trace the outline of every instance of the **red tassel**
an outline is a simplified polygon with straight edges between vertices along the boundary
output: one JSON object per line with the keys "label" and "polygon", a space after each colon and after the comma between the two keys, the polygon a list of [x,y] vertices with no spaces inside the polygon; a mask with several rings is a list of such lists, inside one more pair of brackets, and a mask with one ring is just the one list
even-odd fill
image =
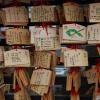
{"label": "red tassel", "polygon": [[98,59],[96,59],[99,63],[97,64],[96,65],[96,71],[99,72],[100,72],[100,59],[99,57]]}
{"label": "red tassel", "polygon": [[73,49],[79,49],[80,47],[80,45],[74,44],[70,44],[72,45],[68,45],[67,47]]}
{"label": "red tassel", "polygon": [[100,72],[100,63],[96,65],[96,71],[99,72]]}
{"label": "red tassel", "polygon": [[79,67],[74,67],[70,68],[70,73],[74,73],[72,72],[78,73],[80,69]]}
{"label": "red tassel", "polygon": [[98,88],[97,91],[97,93],[100,93],[100,88]]}
{"label": "red tassel", "polygon": [[45,29],[48,37],[48,26],[44,21],[42,24],[43,29]]}
{"label": "red tassel", "polygon": [[15,89],[13,89],[14,93],[15,93],[21,90],[22,89],[18,86],[20,85],[16,85]]}
{"label": "red tassel", "polygon": [[75,90],[74,86],[71,91],[71,95],[74,95],[76,96],[80,93],[76,91]]}

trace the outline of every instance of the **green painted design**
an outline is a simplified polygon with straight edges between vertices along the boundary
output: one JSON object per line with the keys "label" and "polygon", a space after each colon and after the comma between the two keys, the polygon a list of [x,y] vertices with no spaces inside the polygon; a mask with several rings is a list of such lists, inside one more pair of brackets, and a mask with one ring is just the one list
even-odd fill
{"label": "green painted design", "polygon": [[[75,34],[76,34],[81,37],[83,37],[81,33],[79,32],[85,29],[82,29],[78,31],[75,29],[69,29],[66,33],[67,35],[72,36]],[[72,33],[73,33],[73,34],[72,35]]]}

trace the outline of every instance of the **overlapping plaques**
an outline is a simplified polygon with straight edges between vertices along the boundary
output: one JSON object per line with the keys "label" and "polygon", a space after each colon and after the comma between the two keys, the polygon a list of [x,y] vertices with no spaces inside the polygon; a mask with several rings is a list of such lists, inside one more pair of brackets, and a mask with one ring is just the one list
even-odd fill
{"label": "overlapping plaques", "polygon": [[64,11],[65,19],[68,23],[68,21],[77,22],[83,22],[84,20],[83,8],[78,4],[69,2],[68,3],[64,3],[63,5]]}
{"label": "overlapping plaques", "polygon": [[38,52],[34,52],[34,60],[33,58],[34,66],[36,66],[38,68],[44,68],[49,69],[55,67],[57,63],[56,64],[57,60],[56,62],[57,57],[56,59],[56,53],[54,51],[44,52],[40,52],[36,51]]}
{"label": "overlapping plaques", "polygon": [[13,85],[14,93],[14,100],[31,100],[31,97],[30,97],[28,92],[24,86],[20,78],[19,79],[18,71],[14,71]]}
{"label": "overlapping plaques", "polygon": [[28,74],[25,69],[20,69],[19,71],[18,69],[18,74],[20,79],[22,82],[24,86],[28,86],[30,81]]}
{"label": "overlapping plaques", "polygon": [[57,17],[55,9],[57,8],[54,6],[47,6],[43,5],[41,6],[35,6],[31,7],[31,22],[56,22],[57,21]]}
{"label": "overlapping plaques", "polygon": [[100,42],[100,24],[98,23],[99,24],[88,25],[87,30],[87,35],[88,43],[91,44],[99,44]]}
{"label": "overlapping plaques", "polygon": [[43,51],[50,50],[55,50],[59,48],[60,46],[59,39],[57,33],[57,29],[55,28],[47,27],[47,29],[46,29],[42,27],[30,27],[31,33],[31,43],[34,44],[35,44],[35,50],[37,51],[41,51],[45,50]]}
{"label": "overlapping plaques", "polygon": [[67,67],[77,67],[88,66],[88,56],[87,51],[79,49],[69,49],[65,51],[64,54],[64,66]]}
{"label": "overlapping plaques", "polygon": [[6,25],[22,25],[26,26],[28,23],[28,10],[23,6],[18,7],[14,6],[16,7],[11,7],[3,8],[2,11],[3,11],[2,16],[3,24]]}
{"label": "overlapping plaques", "polygon": [[89,21],[92,22],[100,22],[100,3],[91,3],[93,4],[89,4]]}
{"label": "overlapping plaques", "polygon": [[30,34],[28,30],[29,29],[17,28],[10,28],[12,29],[7,29],[6,32],[6,40],[7,44],[11,45],[18,44],[30,44]]}
{"label": "overlapping plaques", "polygon": [[31,83],[31,88],[34,92],[39,93],[37,94],[44,96],[42,95],[47,94],[50,86],[52,75],[52,71],[44,69],[36,69],[38,70],[34,70],[32,75],[30,85]]}
{"label": "overlapping plaques", "polygon": [[5,51],[4,54],[4,63],[5,67],[30,67],[30,57],[29,50],[23,49],[13,49],[9,51]]}
{"label": "overlapping plaques", "polygon": [[87,41],[86,35],[87,37],[86,32],[86,27],[78,24],[64,24],[63,27],[63,33],[64,34],[60,33],[61,43],[80,43],[80,44],[88,42]]}

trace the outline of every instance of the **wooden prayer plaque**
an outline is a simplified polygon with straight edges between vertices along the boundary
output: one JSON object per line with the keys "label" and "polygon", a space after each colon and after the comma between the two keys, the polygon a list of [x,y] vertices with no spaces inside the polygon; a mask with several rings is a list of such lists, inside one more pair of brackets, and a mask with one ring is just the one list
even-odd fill
{"label": "wooden prayer plaque", "polygon": [[12,49],[14,50],[6,51],[4,53],[4,59],[5,63],[4,61],[5,67],[19,67],[17,66],[22,67],[30,67],[30,55],[28,50],[24,49]]}
{"label": "wooden prayer plaque", "polygon": [[78,24],[64,24],[63,27],[63,34],[61,33],[59,33],[63,35],[61,36],[62,38],[61,43],[86,43],[87,42],[86,33],[86,27]]}
{"label": "wooden prayer plaque", "polygon": [[88,66],[88,55],[86,51],[85,50],[77,49],[69,49],[65,51],[64,54],[64,63],[65,67],[77,67]]}
{"label": "wooden prayer plaque", "polygon": [[34,55],[34,65],[40,68],[45,68],[50,69],[51,61],[51,54],[48,52],[35,52]]}
{"label": "wooden prayer plaque", "polygon": [[26,26],[28,23],[28,10],[23,6],[19,7],[11,7],[3,8],[2,11],[3,11],[2,16],[3,24],[6,25],[22,25]]}
{"label": "wooden prayer plaque", "polygon": [[31,7],[31,22],[56,22],[57,21],[57,17],[55,11],[56,7],[54,6],[47,6],[43,5],[41,6],[37,6]]}
{"label": "wooden prayer plaque", "polygon": [[31,33],[31,43],[36,45],[35,46],[36,51],[41,51],[46,50],[44,51],[49,50],[55,50],[59,48],[60,46],[60,45],[57,33],[57,29],[55,28],[47,27],[47,30],[42,28],[43,27],[30,27]]}
{"label": "wooden prayer plaque", "polygon": [[77,22],[83,22],[84,20],[83,9],[80,5],[75,3],[69,3],[71,2],[67,3],[64,3],[63,5],[65,17],[65,19],[68,23],[68,21]]}
{"label": "wooden prayer plaque", "polygon": [[100,44],[100,24],[94,24],[92,25],[88,25],[87,30],[87,34],[88,44]]}
{"label": "wooden prayer plaque", "polygon": [[31,78],[30,85],[31,83],[31,88],[34,92],[38,93],[38,94],[43,96],[43,95],[48,93],[50,85],[52,80],[50,79],[52,79],[52,75],[53,75],[52,71],[44,69],[36,69],[38,70],[34,70]]}
{"label": "wooden prayer plaque", "polygon": [[30,44],[30,34],[28,30],[28,29],[14,28],[10,29],[7,29],[6,32],[6,40],[7,44],[11,45],[14,44]]}
{"label": "wooden prayer plaque", "polygon": [[49,86],[51,81],[52,73],[52,71],[44,69],[36,69],[38,70],[34,70],[32,75],[30,84],[33,85],[47,86]]}
{"label": "wooden prayer plaque", "polygon": [[92,22],[100,22],[100,3],[91,3],[93,4],[89,4],[89,11],[90,9],[89,14],[89,21]]}
{"label": "wooden prayer plaque", "polygon": [[31,85],[31,90],[32,90],[42,96],[45,94],[47,94],[49,89],[49,86],[43,86],[37,85],[33,85],[32,87]]}

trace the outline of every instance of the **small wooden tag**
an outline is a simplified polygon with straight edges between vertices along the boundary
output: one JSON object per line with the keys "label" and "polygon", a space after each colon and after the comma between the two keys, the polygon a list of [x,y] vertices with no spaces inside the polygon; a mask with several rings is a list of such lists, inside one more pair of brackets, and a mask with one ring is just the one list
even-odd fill
{"label": "small wooden tag", "polygon": [[75,3],[67,2],[69,3],[64,3],[63,6],[64,10],[65,18],[68,23],[68,21],[71,22],[69,21],[76,22],[74,21],[79,22],[83,22],[84,20],[83,9],[79,4]]}
{"label": "small wooden tag", "polygon": [[28,29],[14,28],[10,29],[7,29],[6,32],[6,40],[7,44],[11,45],[14,44],[30,44],[30,37]]}
{"label": "small wooden tag", "polygon": [[3,8],[2,11],[3,11],[2,16],[3,24],[6,25],[27,25],[28,23],[28,10],[23,6],[19,7],[11,7]]}
{"label": "small wooden tag", "polygon": [[77,49],[69,49],[65,51],[64,54],[64,63],[65,67],[73,67],[76,66],[74,67],[78,66],[80,67],[84,66],[88,66],[88,55],[86,51],[85,50]]}
{"label": "small wooden tag", "polygon": [[19,67],[17,66],[24,67],[30,67],[30,55],[28,50],[24,49],[12,49],[14,50],[6,51],[4,53],[4,60],[5,62],[4,63],[6,67]]}
{"label": "small wooden tag", "polygon": [[89,21],[92,22],[100,22],[100,3],[91,3],[93,4],[89,4],[89,13],[90,17],[89,15]]}

